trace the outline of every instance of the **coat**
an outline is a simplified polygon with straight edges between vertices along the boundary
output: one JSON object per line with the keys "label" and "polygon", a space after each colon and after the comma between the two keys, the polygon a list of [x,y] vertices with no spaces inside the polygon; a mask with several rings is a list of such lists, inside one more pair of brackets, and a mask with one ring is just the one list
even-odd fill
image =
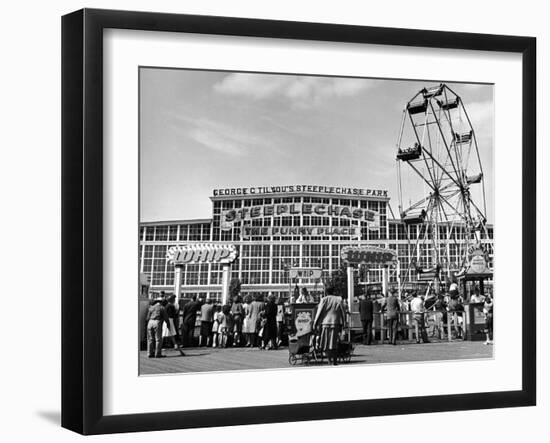
{"label": "coat", "polygon": [[373,319],[373,304],[372,300],[368,299],[360,300],[359,307],[360,319],[363,321],[372,321]]}
{"label": "coat", "polygon": [[386,304],[387,318],[390,319],[394,319],[398,317],[398,311],[400,311],[399,300],[394,295],[390,295],[386,300]]}
{"label": "coat", "polygon": [[259,326],[260,314],[264,308],[264,303],[259,301],[253,301],[249,306],[249,312],[247,317],[248,319],[248,326],[250,332],[258,332],[260,328]]}
{"label": "coat", "polygon": [[194,325],[196,320],[197,313],[201,308],[201,303],[198,301],[190,301],[184,305],[183,310],[183,323],[188,324]]}
{"label": "coat", "polygon": [[313,326],[316,328],[320,326],[339,327],[344,325],[346,318],[342,299],[340,296],[328,295],[322,298],[318,306]]}
{"label": "coat", "polygon": [[276,338],[277,334],[277,313],[278,309],[277,305],[273,302],[268,302],[265,306],[265,316],[266,322],[265,327],[265,335],[267,340]]}

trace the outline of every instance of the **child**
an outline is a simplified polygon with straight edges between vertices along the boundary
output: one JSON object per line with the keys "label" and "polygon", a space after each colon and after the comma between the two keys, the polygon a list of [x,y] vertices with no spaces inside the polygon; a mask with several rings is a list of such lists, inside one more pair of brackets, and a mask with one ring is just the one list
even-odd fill
{"label": "child", "polygon": [[233,329],[233,317],[230,311],[231,309],[230,305],[223,305],[222,311],[219,315],[218,320],[220,324],[219,331],[220,347],[226,348],[228,345],[228,337],[231,333]]}
{"label": "child", "polygon": [[219,333],[221,316],[224,316],[221,312],[221,307],[220,305],[216,305],[214,309],[214,313],[213,318],[214,320],[212,328],[212,346],[213,348],[217,347],[218,343],[218,337]]}
{"label": "child", "polygon": [[259,324],[259,328],[258,335],[259,343],[258,347],[263,350],[267,348],[267,333],[266,328],[267,320],[265,316],[264,311],[263,310],[260,314],[259,321],[258,319]]}

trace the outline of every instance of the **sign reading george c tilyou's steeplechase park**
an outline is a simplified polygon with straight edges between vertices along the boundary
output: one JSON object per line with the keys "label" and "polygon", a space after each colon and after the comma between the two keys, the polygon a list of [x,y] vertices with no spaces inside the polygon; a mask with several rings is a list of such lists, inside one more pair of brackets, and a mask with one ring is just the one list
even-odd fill
{"label": "sign reading george c tilyou's steeplechase park", "polygon": [[328,194],[384,198],[388,198],[388,190],[370,189],[326,186],[316,185],[288,185],[286,186],[268,186],[237,188],[232,188],[214,189],[213,192],[214,197],[252,195],[276,194],[297,193],[313,193]]}

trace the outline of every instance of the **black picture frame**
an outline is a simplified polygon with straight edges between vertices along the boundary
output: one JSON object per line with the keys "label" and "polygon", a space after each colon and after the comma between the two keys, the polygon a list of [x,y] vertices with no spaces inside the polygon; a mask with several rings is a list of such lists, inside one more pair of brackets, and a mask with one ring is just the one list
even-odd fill
{"label": "black picture frame", "polygon": [[[95,434],[343,418],[536,405],[536,63],[536,38],[525,37],[401,29],[207,16],[83,9],[62,17],[62,426],[82,434]],[[102,231],[103,90],[103,31],[108,28],[307,40],[432,48],[461,49],[518,53],[522,55],[522,194],[523,198],[522,213],[522,389],[514,391],[281,405],[107,416],[103,414],[102,288],[103,240]]]}

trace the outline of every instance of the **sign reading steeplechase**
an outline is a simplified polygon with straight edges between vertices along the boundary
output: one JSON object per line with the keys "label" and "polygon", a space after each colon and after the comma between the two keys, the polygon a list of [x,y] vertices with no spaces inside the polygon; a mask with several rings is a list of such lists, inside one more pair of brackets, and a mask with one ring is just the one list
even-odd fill
{"label": "sign reading steeplechase", "polygon": [[[296,203],[290,204],[272,204],[234,209],[222,211],[221,218],[221,230],[230,230],[233,226],[233,224],[245,220],[251,220],[258,219],[262,217],[281,216],[288,216],[335,217],[340,217],[365,222],[368,228],[372,230],[379,229],[380,225],[380,217],[378,212],[363,208],[324,204]],[[305,226],[301,227],[292,227],[295,231],[289,234],[282,233],[287,227],[274,227],[267,230],[257,231],[253,234],[248,235],[321,235],[332,235],[359,236],[359,230],[353,227],[343,228],[334,228],[326,226],[314,227]],[[242,228],[249,230],[246,226]]]}
{"label": "sign reading steeplechase", "polygon": [[166,255],[170,263],[177,265],[207,263],[215,263],[226,264],[231,263],[237,258],[237,251],[234,245],[230,244],[220,244],[201,243],[196,244],[177,246],[173,246],[169,248]]}
{"label": "sign reading steeplechase", "polygon": [[362,196],[384,198],[388,198],[388,190],[369,189],[313,185],[290,185],[286,186],[273,186],[238,188],[213,189],[213,197],[228,196],[258,195],[271,194],[302,193],[312,193],[329,194],[355,196]]}

